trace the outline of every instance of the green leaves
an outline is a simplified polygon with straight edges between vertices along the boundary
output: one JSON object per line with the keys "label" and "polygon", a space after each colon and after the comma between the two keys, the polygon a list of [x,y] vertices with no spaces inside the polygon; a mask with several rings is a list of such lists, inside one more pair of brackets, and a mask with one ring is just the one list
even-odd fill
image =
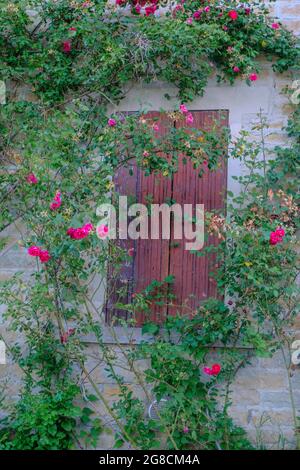
{"label": "green leaves", "polygon": [[[145,340],[126,355],[127,367],[132,374],[136,359],[148,363],[136,377],[147,392],[147,402],[156,399],[162,406],[157,421],[148,417],[145,402],[132,384],[126,385],[121,374],[116,374],[111,351],[102,343],[101,326],[93,317],[101,307],[93,305],[91,314],[88,297],[90,280],[103,274],[108,261],[120,267],[125,255],[99,242],[96,236],[74,241],[66,237],[67,228],[95,221],[95,205],[110,201],[109,176],[132,159],[148,174],[156,172],[170,178],[177,170],[179,154],[192,160],[201,177],[204,154],[209,171],[218,168],[229,133],[180,128],[174,125],[178,116],[171,116],[163,139],[153,133],[152,120],[144,120],[141,115],[117,117],[118,125],[112,129],[107,126],[107,103],[113,108],[124,96],[127,83],[163,81],[175,86],[181,103],[203,93],[211,73],[216,69],[219,79],[232,83],[241,75],[247,77],[259,68],[257,57],[262,53],[272,60],[275,70],[285,71],[300,58],[295,39],[283,27],[275,33],[271,28],[264,7],[257,2],[249,15],[240,7],[237,23],[229,22],[227,10],[240,4],[235,0],[220,13],[213,1],[199,21],[185,22],[199,7],[199,1],[185,2],[184,11],[158,18],[132,17],[108,13],[105,0],[93,2],[93,7],[78,9],[67,0],[55,1],[31,0],[31,5],[39,11],[39,20],[34,25],[27,11],[28,1],[9,2],[1,2],[0,53],[2,58],[1,81],[11,81],[7,94],[7,103],[1,107],[0,128],[1,164],[0,187],[1,194],[0,231],[20,217],[30,234],[24,243],[42,245],[52,253],[47,269],[34,272],[29,281],[16,276],[1,285],[0,302],[8,306],[4,316],[12,329],[25,338],[26,348],[15,345],[12,349],[13,358],[25,371],[24,387],[10,416],[1,423],[0,447],[4,449],[69,449],[75,446],[75,436],[81,445],[96,446],[103,429],[101,421],[95,415],[98,397],[89,393],[86,397],[94,406],[81,406],[78,367],[86,360],[80,334],[95,332],[103,359],[108,362],[106,370],[120,387],[119,399],[112,406],[113,418],[119,418],[115,448],[120,448],[130,440],[143,450],[159,447],[158,433],[165,433],[167,448],[190,449],[245,449],[251,447],[242,430],[234,425],[227,412],[229,403],[219,410],[220,386],[225,379],[229,387],[236,371],[249,360],[231,345],[250,345],[256,355],[267,356],[279,346],[286,327],[290,326],[297,313],[297,293],[293,283],[297,273],[294,236],[297,225],[297,210],[293,196],[298,183],[300,120],[298,110],[288,124],[287,132],[296,142],[288,148],[277,148],[274,157],[265,161],[258,158],[264,149],[263,144],[250,142],[245,132],[233,147],[231,157],[241,161],[248,174],[233,177],[243,187],[240,195],[229,192],[228,215],[222,240],[218,247],[210,246],[198,255],[219,255],[217,279],[220,291],[232,296],[230,307],[223,300],[209,299],[190,315],[169,317],[163,325],[144,323],[143,333],[156,337],[154,342]],[[134,317],[136,312],[150,313],[154,305],[164,306],[174,300],[172,275],[161,281],[154,280],[127,305],[118,304]],[[208,351],[217,345],[222,345],[218,358],[222,366],[222,373],[211,381],[201,370],[212,359]],[[269,232],[282,224],[286,230],[284,243],[274,246],[269,245]],[[58,189],[62,194],[62,205],[57,212],[50,212],[49,205]],[[26,176],[33,171],[39,183],[29,186]],[[64,328],[75,325],[75,332],[64,341]],[[63,43],[70,40],[70,51],[64,51]],[[265,124],[261,122],[252,131],[262,131]]]}

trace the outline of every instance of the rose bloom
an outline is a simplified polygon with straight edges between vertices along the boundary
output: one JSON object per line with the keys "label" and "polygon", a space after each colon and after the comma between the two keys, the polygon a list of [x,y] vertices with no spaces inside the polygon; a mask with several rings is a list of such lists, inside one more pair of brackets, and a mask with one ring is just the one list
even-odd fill
{"label": "rose bloom", "polygon": [[273,232],[271,232],[269,242],[272,245],[277,245],[277,244],[282,242],[285,235],[285,231],[284,229],[279,227]]}
{"label": "rose bloom", "polygon": [[240,72],[240,68],[238,66],[234,66],[233,69],[234,72],[236,73]]}
{"label": "rose bloom", "polygon": [[48,251],[46,250],[41,250],[39,256],[41,263],[45,263],[49,261],[51,257]]}
{"label": "rose bloom", "polygon": [[188,113],[186,119],[186,124],[193,124],[194,120],[193,115],[190,113]]}
{"label": "rose bloom", "polygon": [[212,368],[211,368],[213,376],[214,375],[218,375],[220,373],[221,369],[221,368],[220,364],[213,364]]}
{"label": "rose bloom", "polygon": [[238,16],[238,13],[234,10],[232,10],[228,12],[228,17],[229,15],[230,19],[234,21],[237,20]]}
{"label": "rose bloom", "polygon": [[31,173],[27,175],[26,180],[28,183],[33,184],[37,184],[38,182],[37,178],[34,173]]}
{"label": "rose bloom", "polygon": [[280,27],[279,23],[274,23],[270,26],[272,26],[272,28],[276,30],[280,28]]}
{"label": "rose bloom", "polygon": [[188,109],[187,109],[186,105],[182,104],[179,106],[180,111],[184,114],[187,114],[188,113]]}
{"label": "rose bloom", "polygon": [[215,376],[219,374],[221,370],[221,368],[220,364],[213,364],[211,368],[207,367],[204,367],[203,370],[204,373],[211,376],[214,375],[216,375]]}
{"label": "rose bloom", "polygon": [[85,224],[85,225],[81,227],[75,228],[72,227],[67,230],[67,235],[68,235],[73,239],[78,240],[86,238],[93,229],[93,225],[91,224]]}
{"label": "rose bloom", "polygon": [[63,43],[63,52],[65,53],[69,53],[71,50],[71,41],[69,40],[65,41]]}
{"label": "rose bloom", "polygon": [[204,367],[203,370],[204,373],[208,375],[212,375],[212,370],[208,367]]}
{"label": "rose bloom", "polygon": [[201,16],[202,12],[198,10],[199,11],[197,11],[193,13],[193,17],[195,20],[199,20]]}
{"label": "rose bloom", "polygon": [[54,210],[60,207],[61,205],[61,193],[58,191],[57,191],[55,196],[51,204],[50,205],[50,210]]}
{"label": "rose bloom", "polygon": [[111,118],[108,120],[108,124],[111,128],[112,127],[116,126],[117,123],[115,119]]}
{"label": "rose bloom", "polygon": [[276,229],[276,233],[277,233],[279,237],[283,238],[285,235],[285,230],[282,228],[278,228]]}
{"label": "rose bloom", "polygon": [[153,6],[146,7],[145,10],[145,15],[147,16],[154,15],[155,11],[157,10],[157,6],[155,5],[151,5]]}
{"label": "rose bloom", "polygon": [[97,227],[97,233],[100,238],[106,238],[108,235],[109,229],[107,225],[103,224],[102,224]]}
{"label": "rose bloom", "polygon": [[256,81],[258,78],[257,74],[255,73],[251,73],[249,76],[250,81]]}
{"label": "rose bloom", "polygon": [[35,257],[40,255],[41,249],[37,246],[32,246],[30,247],[29,247],[27,251],[30,256],[34,256]]}
{"label": "rose bloom", "polygon": [[278,242],[279,244],[281,240],[275,232],[273,232],[270,234],[270,238],[269,243],[272,245],[277,245]]}

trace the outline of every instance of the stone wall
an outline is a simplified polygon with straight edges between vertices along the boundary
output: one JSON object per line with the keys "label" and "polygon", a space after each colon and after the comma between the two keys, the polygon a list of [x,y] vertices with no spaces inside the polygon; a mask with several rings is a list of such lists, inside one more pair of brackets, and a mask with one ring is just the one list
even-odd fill
{"label": "stone wall", "polygon": [[[293,446],[292,417],[288,389],[287,375],[280,352],[271,359],[254,359],[250,365],[238,372],[232,397],[233,401],[232,414],[235,420],[248,430],[250,437],[255,441],[263,441],[270,447],[278,448],[282,446],[281,438],[282,434],[286,440],[285,447]],[[260,110],[266,115],[271,126],[267,141],[268,145],[287,143],[286,138],[281,129],[284,124],[291,109],[287,98],[281,93],[284,87],[291,84],[293,78],[291,74],[277,75],[273,73],[269,64],[263,63],[263,70],[258,80],[251,88],[239,81],[233,86],[217,84],[214,78],[210,80],[205,96],[188,105],[190,110],[228,109],[230,126],[233,137],[243,128],[248,130]],[[7,237],[7,244],[0,254],[0,281],[20,270],[24,271],[24,276],[28,278],[34,266],[18,242],[22,238],[23,228],[20,224],[6,230],[0,237]],[[164,93],[175,95],[174,90],[161,83],[155,83],[150,85],[134,87],[120,105],[119,110],[137,110],[142,106],[151,109],[171,109],[179,104],[175,99],[168,101],[163,98]],[[97,347],[92,338],[85,338],[89,351],[88,368],[93,369],[93,377],[110,402],[115,399],[118,389],[105,371],[105,366],[98,355]],[[300,34],[300,0],[279,0],[272,8],[276,16],[296,34]],[[16,398],[20,382],[20,372],[7,355],[7,365],[0,365],[0,374],[2,382],[7,382],[6,394],[10,401]],[[238,161],[230,160],[228,170],[228,188],[236,193],[239,189],[237,183],[232,180],[233,175],[243,174],[244,170]],[[292,378],[297,404],[300,410],[300,369],[298,369]],[[137,386],[131,373],[122,371],[125,379],[140,397],[144,395],[141,389]],[[115,351],[122,369],[122,354],[105,327],[105,337]],[[101,448],[108,449],[113,446],[113,433],[106,433],[100,441]],[[113,427],[101,406],[96,405],[108,427]],[[11,334],[7,335],[4,324],[0,324],[9,343],[13,344],[15,337]],[[103,291],[96,300],[100,310],[103,300]],[[119,331],[122,343],[126,343],[124,332]],[[300,319],[295,326],[300,339]],[[134,333],[138,341],[141,332],[137,329]],[[148,405],[145,397],[145,410]]]}

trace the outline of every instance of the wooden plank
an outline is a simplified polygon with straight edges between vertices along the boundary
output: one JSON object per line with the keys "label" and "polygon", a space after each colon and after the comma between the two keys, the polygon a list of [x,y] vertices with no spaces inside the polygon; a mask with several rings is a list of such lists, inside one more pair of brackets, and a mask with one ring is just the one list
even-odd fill
{"label": "wooden plank", "polygon": [[[162,230],[161,223],[159,233],[160,238],[156,240],[151,240],[151,225],[149,220],[149,240],[137,240],[136,247],[135,272],[135,292],[140,292],[146,288],[153,280],[161,281],[168,275],[169,259],[169,240],[164,240],[161,238]],[[139,170],[139,176],[137,198],[140,203],[147,205],[150,201],[154,204],[163,204],[171,195],[171,179],[160,175],[151,174],[147,176],[144,171]],[[136,316],[137,326],[140,326],[146,319],[157,322],[162,322],[167,313],[167,309],[156,305],[152,305],[150,317],[145,318],[145,315],[141,312]],[[146,116],[147,119],[152,119],[159,118],[159,130],[156,135],[162,136],[166,134],[170,125],[170,119],[164,114],[157,112],[149,112]],[[161,153],[160,156],[165,156]]]}
{"label": "wooden plank", "polygon": [[[190,312],[198,306],[201,301],[209,297],[214,297],[217,295],[215,280],[210,278],[209,273],[215,262],[215,257],[199,257],[185,249],[186,239],[179,241],[172,239],[170,246],[170,264],[169,273],[175,276],[174,291],[179,305],[185,303],[186,307],[181,313],[186,313]],[[198,175],[199,170],[193,168],[193,164],[188,160],[185,164],[181,156],[178,171],[174,176],[172,192],[172,197],[178,204],[192,204],[194,208],[198,204],[204,204],[204,211],[210,211],[213,209],[223,209],[225,203],[224,192],[226,188],[227,178],[227,170],[226,157],[222,162],[221,168],[215,172],[210,171],[204,166],[204,174],[200,179]],[[193,127],[205,130],[209,130],[216,121],[220,122],[220,127],[228,124],[228,113],[221,111],[192,111],[194,119]],[[169,308],[168,315],[174,315],[178,312],[178,308]],[[217,239],[210,236],[209,243],[217,243]],[[185,124],[180,121],[176,123],[178,127]]]}

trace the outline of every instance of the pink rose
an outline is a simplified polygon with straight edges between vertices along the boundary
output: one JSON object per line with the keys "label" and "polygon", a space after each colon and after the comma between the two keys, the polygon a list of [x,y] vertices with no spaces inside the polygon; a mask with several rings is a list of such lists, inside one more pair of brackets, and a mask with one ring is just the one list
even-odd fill
{"label": "pink rose", "polygon": [[279,227],[273,232],[271,232],[269,242],[272,245],[277,245],[277,244],[282,242],[285,235],[285,231],[284,229]]}
{"label": "pink rose", "polygon": [[270,238],[269,242],[271,245],[275,245],[280,242],[280,238],[278,236],[275,232],[273,232],[270,234]]}
{"label": "pink rose", "polygon": [[189,432],[189,428],[186,426],[184,426],[183,431],[183,433],[188,433]]}
{"label": "pink rose", "polygon": [[29,247],[27,251],[30,256],[32,256],[36,257],[40,255],[41,249],[37,246],[32,246],[30,247]]}
{"label": "pink rose", "polygon": [[156,132],[160,131],[159,130],[159,125],[157,124],[153,124],[153,130]]}
{"label": "pink rose", "polygon": [[38,181],[34,173],[31,173],[27,175],[26,180],[28,183],[33,184],[37,184],[38,182]]}
{"label": "pink rose", "polygon": [[271,26],[273,29],[278,30],[280,27],[279,23],[273,23]]}
{"label": "pink rose", "polygon": [[107,225],[103,224],[102,224],[97,227],[97,233],[100,238],[106,238],[108,235],[109,229]]}
{"label": "pink rose", "polygon": [[85,225],[81,227],[75,228],[72,227],[67,230],[67,235],[68,235],[73,239],[78,240],[86,238],[93,229],[93,225],[91,224],[85,224]]}
{"label": "pink rose", "polygon": [[58,191],[57,191],[55,196],[51,204],[50,205],[50,210],[55,210],[61,206],[61,193]]}
{"label": "pink rose", "polygon": [[186,23],[186,24],[191,25],[193,23],[193,19],[194,18],[191,17],[187,18]]}
{"label": "pink rose", "polygon": [[69,53],[71,50],[71,41],[69,40],[67,40],[63,42],[63,52],[65,53]]}
{"label": "pink rose", "polygon": [[108,124],[111,128],[112,127],[116,126],[117,123],[115,119],[111,118],[108,120]]}
{"label": "pink rose", "polygon": [[210,12],[210,6],[206,6],[204,9],[205,12]]}
{"label": "pink rose", "polygon": [[90,233],[93,229],[93,225],[90,223],[86,224],[81,228],[84,230],[88,233]]}
{"label": "pink rose", "polygon": [[237,11],[233,10],[232,10],[228,12],[228,17],[229,15],[230,19],[234,21],[237,20],[238,16],[238,15]]}
{"label": "pink rose", "polygon": [[249,80],[252,81],[256,81],[258,79],[258,75],[255,73],[251,73],[249,76]]}
{"label": "pink rose", "polygon": [[208,375],[212,376],[213,375],[215,376],[219,374],[221,370],[221,368],[220,364],[213,364],[212,368],[206,367],[203,368],[203,372]]}
{"label": "pink rose", "polygon": [[145,15],[147,16],[154,15],[155,11],[157,10],[157,6],[155,5],[151,5],[153,6],[146,7],[145,10]]}
{"label": "pink rose", "polygon": [[211,370],[212,370],[212,374],[214,375],[218,375],[220,373],[221,369],[221,368],[220,364],[213,364]]}
{"label": "pink rose", "polygon": [[239,73],[240,72],[240,68],[237,66],[235,66],[234,65],[233,70],[235,73]]}
{"label": "pink rose", "polygon": [[187,114],[188,112],[188,111],[187,107],[183,104],[182,103],[179,107],[180,110],[182,114]]}
{"label": "pink rose", "polygon": [[193,13],[193,17],[195,20],[199,20],[201,17],[202,11],[199,10]]}
{"label": "pink rose", "polygon": [[192,113],[188,113],[186,117],[186,124],[188,125],[193,124],[194,120]]}
{"label": "pink rose", "polygon": [[250,15],[251,11],[251,8],[247,7],[248,8],[244,8],[246,9],[244,10],[246,15]]}
{"label": "pink rose", "polygon": [[285,235],[285,230],[282,228],[277,228],[275,232],[276,232],[279,237],[283,238]]}
{"label": "pink rose", "polygon": [[208,367],[204,367],[203,370],[204,373],[208,375],[212,375],[212,370]]}
{"label": "pink rose", "polygon": [[51,257],[48,251],[46,250],[41,250],[39,256],[41,263],[45,263],[49,261]]}

